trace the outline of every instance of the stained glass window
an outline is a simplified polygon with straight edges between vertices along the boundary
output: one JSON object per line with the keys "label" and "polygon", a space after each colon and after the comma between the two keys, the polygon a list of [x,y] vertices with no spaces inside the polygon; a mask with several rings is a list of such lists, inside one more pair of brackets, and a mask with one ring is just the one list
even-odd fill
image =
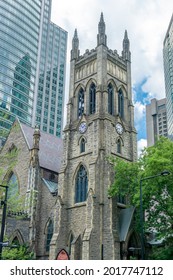
{"label": "stained glass window", "polygon": [[50,247],[50,243],[53,235],[53,224],[52,220],[50,220],[47,227],[47,231],[46,244],[46,251],[49,251]]}
{"label": "stained glass window", "polygon": [[108,85],[108,113],[112,115],[113,113],[113,87],[111,83]]}
{"label": "stained glass window", "polygon": [[120,89],[118,92],[118,112],[119,114],[123,119],[124,115],[124,98],[122,90]]}
{"label": "stained glass window", "polygon": [[86,142],[84,138],[82,138],[80,142],[80,150],[81,154],[83,152],[85,152],[85,142]]}
{"label": "stained glass window", "polygon": [[18,182],[17,176],[13,173],[12,173],[9,179],[8,184],[9,188],[8,189],[8,198],[9,198],[13,197],[17,195],[19,191]]}
{"label": "stained glass window", "polygon": [[84,90],[81,88],[78,95],[78,116],[79,118],[83,115],[84,111]]}
{"label": "stained glass window", "polygon": [[120,153],[121,153],[121,142],[119,138],[117,141],[117,152]]}
{"label": "stained glass window", "polygon": [[96,107],[96,87],[94,83],[92,83],[90,87],[89,94],[89,101],[90,105],[89,112],[91,114],[95,113]]}
{"label": "stained glass window", "polygon": [[88,186],[88,180],[87,173],[83,165],[81,165],[77,174],[76,183],[76,192],[75,201],[76,203],[85,201],[87,196]]}

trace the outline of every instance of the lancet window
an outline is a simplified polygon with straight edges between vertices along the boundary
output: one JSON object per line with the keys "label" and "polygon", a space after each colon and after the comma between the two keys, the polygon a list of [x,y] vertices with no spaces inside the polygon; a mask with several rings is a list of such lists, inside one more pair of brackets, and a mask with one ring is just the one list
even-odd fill
{"label": "lancet window", "polygon": [[108,85],[108,113],[112,115],[113,113],[113,87],[111,83]]}
{"label": "lancet window", "polygon": [[124,115],[124,98],[122,90],[120,89],[118,92],[118,112],[119,114],[123,119]]}
{"label": "lancet window", "polygon": [[96,87],[94,83],[92,83],[90,87],[89,94],[89,113],[91,114],[95,113],[96,109]]}
{"label": "lancet window", "polygon": [[88,179],[86,170],[84,166],[82,165],[81,165],[77,174],[76,180],[76,184],[75,201],[76,203],[85,201],[87,197],[88,185]]}
{"label": "lancet window", "polygon": [[78,116],[79,118],[83,115],[84,111],[84,91],[82,87],[79,91],[78,96]]}
{"label": "lancet window", "polygon": [[50,247],[50,243],[53,235],[53,227],[54,229],[52,220],[50,220],[47,227],[47,231],[46,242],[46,251],[49,251]]}

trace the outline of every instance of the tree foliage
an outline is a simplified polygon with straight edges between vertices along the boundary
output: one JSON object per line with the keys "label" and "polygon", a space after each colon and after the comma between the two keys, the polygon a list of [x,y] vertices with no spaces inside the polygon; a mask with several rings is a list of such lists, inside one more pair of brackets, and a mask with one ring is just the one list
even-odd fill
{"label": "tree foliage", "polygon": [[149,259],[156,260],[172,260],[173,258],[173,253],[172,238],[170,238],[170,240],[165,243],[164,246],[161,246],[154,248],[149,256]]}
{"label": "tree foliage", "polygon": [[[159,240],[164,238],[165,244],[173,242],[173,142],[164,137],[159,139],[155,145],[144,149],[142,154],[138,161],[133,163],[118,159],[111,158],[110,161],[114,164],[115,176],[114,182],[109,189],[109,195],[113,196],[121,194],[127,196],[130,204],[139,207],[140,203],[140,182],[142,186],[143,209],[145,210],[145,230],[150,231],[157,231]],[[170,176],[160,176],[164,170],[170,171]],[[156,177],[152,177],[156,175]],[[166,248],[168,248],[166,244]]]}
{"label": "tree foliage", "polygon": [[2,259],[5,260],[33,260],[34,258],[34,253],[30,251],[28,246],[24,244],[25,245],[20,245],[16,248],[3,248],[2,255]]}

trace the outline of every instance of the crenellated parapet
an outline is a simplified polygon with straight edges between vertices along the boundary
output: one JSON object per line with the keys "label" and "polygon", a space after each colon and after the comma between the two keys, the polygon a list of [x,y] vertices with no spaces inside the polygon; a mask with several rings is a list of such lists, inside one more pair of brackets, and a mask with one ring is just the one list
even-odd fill
{"label": "crenellated parapet", "polygon": [[90,59],[91,58],[92,59],[95,54],[96,56],[97,50],[97,48],[93,49],[90,50],[88,48],[83,55],[80,55],[76,61],[77,62],[78,62],[84,59]]}
{"label": "crenellated parapet", "polygon": [[[121,82],[125,84],[128,80],[132,79],[127,77],[127,72],[130,73],[131,54],[130,51],[130,44],[127,33],[125,29],[124,38],[122,44],[123,49],[121,55],[119,55],[116,49],[114,50],[108,48],[106,42],[107,38],[105,34],[105,25],[103,17],[103,14],[101,14],[100,23],[99,21],[97,40],[98,38],[98,43],[96,48],[91,50],[87,49],[84,54],[80,55],[79,46],[79,41],[76,29],[74,35],[72,42],[72,49],[71,54],[72,62],[71,67],[75,70],[71,71],[72,75],[73,83],[79,82],[88,77],[88,79],[97,75],[102,72],[102,75],[110,75],[110,77],[114,78]],[[105,61],[104,66],[99,65],[99,61]],[[71,92],[75,91],[73,89]],[[103,56],[104,54],[104,60]],[[128,72],[127,70],[128,67]]]}

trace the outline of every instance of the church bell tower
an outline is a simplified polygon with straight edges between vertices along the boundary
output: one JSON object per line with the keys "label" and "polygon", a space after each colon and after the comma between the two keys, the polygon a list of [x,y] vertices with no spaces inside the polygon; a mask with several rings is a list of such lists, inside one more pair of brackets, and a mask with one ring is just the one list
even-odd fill
{"label": "church bell tower", "polygon": [[105,33],[106,28],[104,19],[102,12],[98,26],[97,45],[95,49],[86,51],[83,55],[80,55],[78,34],[76,29],[72,42],[70,69],[70,76],[69,99],[67,106],[67,122],[64,132],[64,153],[61,172],[59,176],[58,191],[58,197],[54,212],[54,234],[51,242],[50,259],[56,259],[57,254],[61,249],[65,249],[69,254],[71,259],[96,260],[102,259],[106,260],[113,259],[121,259],[120,255],[121,239],[119,231],[120,220],[120,213],[123,206],[117,199],[112,199],[108,197],[108,189],[114,178],[114,174],[112,166],[107,159],[110,156],[118,157],[131,162],[137,160],[137,152],[136,131],[134,127],[134,107],[132,103],[131,80],[131,57],[129,40],[126,30],[124,35],[122,55],[120,57],[116,50],[110,50],[107,45],[107,37]]}

